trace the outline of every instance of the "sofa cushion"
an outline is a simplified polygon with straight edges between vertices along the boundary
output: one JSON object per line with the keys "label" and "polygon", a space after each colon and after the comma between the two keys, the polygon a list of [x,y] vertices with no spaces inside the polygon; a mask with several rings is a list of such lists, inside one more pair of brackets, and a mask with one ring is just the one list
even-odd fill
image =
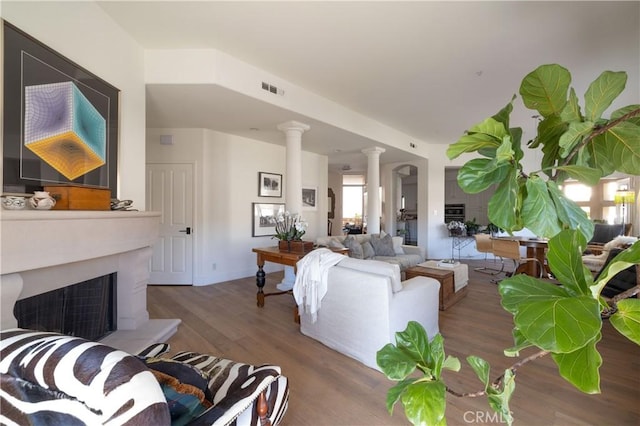
{"label": "sofa cushion", "polygon": [[401,271],[403,271],[411,267],[415,266],[423,261],[420,255],[413,254],[405,254],[407,255],[395,256],[375,256],[374,260],[382,261],[388,263],[398,265]]}
{"label": "sofa cushion", "polygon": [[370,241],[376,256],[395,256],[396,254],[394,249],[392,237],[388,234],[383,236],[377,235],[373,235]]}
{"label": "sofa cushion", "polygon": [[372,259],[376,254],[375,250],[371,242],[367,241],[363,242],[361,245],[363,253],[363,259]]}
{"label": "sofa cushion", "polygon": [[368,260],[364,261],[360,259],[355,259],[346,257],[337,264],[341,267],[386,276],[390,278],[391,280],[392,291],[395,293],[402,290],[401,275],[399,265],[377,260]]}
{"label": "sofa cushion", "polygon": [[404,238],[400,236],[395,236],[397,237],[392,237],[394,251],[396,255],[400,255],[405,254],[404,250],[402,246],[404,242]]}
{"label": "sofa cushion", "polygon": [[361,245],[352,235],[346,237],[343,243],[344,246],[350,250],[349,254],[351,258],[359,259],[363,259],[364,255],[363,250]]}

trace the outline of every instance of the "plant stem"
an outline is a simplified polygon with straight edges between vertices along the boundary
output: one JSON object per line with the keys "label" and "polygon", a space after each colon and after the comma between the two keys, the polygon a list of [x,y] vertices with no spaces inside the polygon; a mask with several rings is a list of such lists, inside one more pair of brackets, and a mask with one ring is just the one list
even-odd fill
{"label": "plant stem", "polygon": [[580,144],[576,145],[571,152],[565,159],[561,165],[567,165],[571,163],[571,161],[579,151],[596,137],[607,132],[607,131],[615,126],[620,123],[628,120],[636,116],[640,116],[640,108],[633,110],[628,113],[623,115],[617,119],[609,122],[604,126],[595,128]]}
{"label": "plant stem", "polygon": [[[507,368],[512,372],[515,378],[517,370],[522,366],[527,363],[543,357],[549,354],[550,352],[545,350],[541,350],[515,363],[511,367]],[[486,395],[486,390],[484,390],[473,392],[461,393],[456,391],[452,389],[447,386],[446,391],[451,394],[458,397],[470,397],[472,398]],[[496,378],[491,385],[493,388],[498,389],[500,386],[504,377],[504,373]]]}

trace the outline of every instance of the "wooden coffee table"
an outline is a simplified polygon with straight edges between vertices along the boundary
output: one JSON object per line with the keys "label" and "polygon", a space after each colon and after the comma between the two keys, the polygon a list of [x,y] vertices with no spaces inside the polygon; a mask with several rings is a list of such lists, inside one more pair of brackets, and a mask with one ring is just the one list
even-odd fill
{"label": "wooden coffee table", "polygon": [[468,285],[455,292],[454,272],[451,271],[420,266],[415,266],[405,270],[406,279],[409,279],[418,276],[430,277],[435,279],[440,283],[439,302],[439,309],[444,311],[456,303],[461,299],[467,295]]}

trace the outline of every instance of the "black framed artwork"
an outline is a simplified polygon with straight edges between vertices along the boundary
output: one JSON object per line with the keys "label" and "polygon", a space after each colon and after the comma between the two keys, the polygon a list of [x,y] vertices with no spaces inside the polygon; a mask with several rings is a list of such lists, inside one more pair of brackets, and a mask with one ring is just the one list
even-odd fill
{"label": "black framed artwork", "polygon": [[271,236],[275,235],[276,231],[275,227],[278,216],[283,215],[285,211],[285,203],[252,203],[252,211],[253,215],[252,228],[252,237]]}
{"label": "black framed artwork", "polygon": [[271,173],[263,172],[259,172],[259,187],[258,196],[265,197],[282,197],[282,174]]}
{"label": "black framed artwork", "polygon": [[40,190],[43,186],[67,184],[110,189],[113,198],[117,195],[118,111],[119,90],[113,86],[7,22],[3,20],[4,46],[4,105],[3,154],[3,192],[25,194]]}

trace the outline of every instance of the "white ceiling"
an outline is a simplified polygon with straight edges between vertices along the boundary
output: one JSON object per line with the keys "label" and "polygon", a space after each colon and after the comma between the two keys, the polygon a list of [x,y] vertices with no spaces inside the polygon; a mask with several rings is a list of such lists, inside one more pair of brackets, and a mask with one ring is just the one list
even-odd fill
{"label": "white ceiling", "polygon": [[[624,104],[640,103],[640,2],[514,2],[354,1],[289,2],[203,1],[103,1],[98,4],[144,48],[210,48],[220,50],[305,89],[394,128],[421,143],[453,143],[469,126],[497,112],[517,93],[521,79],[540,64],[558,63],[570,69],[579,96],[605,68],[630,74]],[[162,86],[147,87],[147,126],[152,127],[203,127],[276,143],[284,143],[283,134],[275,129],[277,124],[294,119],[310,124],[313,130],[303,135],[303,149],[329,155],[331,169],[349,164],[356,170],[365,168],[366,159],[359,149],[378,143],[278,107],[216,86]],[[533,127],[532,111],[526,111],[518,105],[511,123],[526,130]],[[381,158],[381,163],[410,159],[413,154],[390,148]]]}

